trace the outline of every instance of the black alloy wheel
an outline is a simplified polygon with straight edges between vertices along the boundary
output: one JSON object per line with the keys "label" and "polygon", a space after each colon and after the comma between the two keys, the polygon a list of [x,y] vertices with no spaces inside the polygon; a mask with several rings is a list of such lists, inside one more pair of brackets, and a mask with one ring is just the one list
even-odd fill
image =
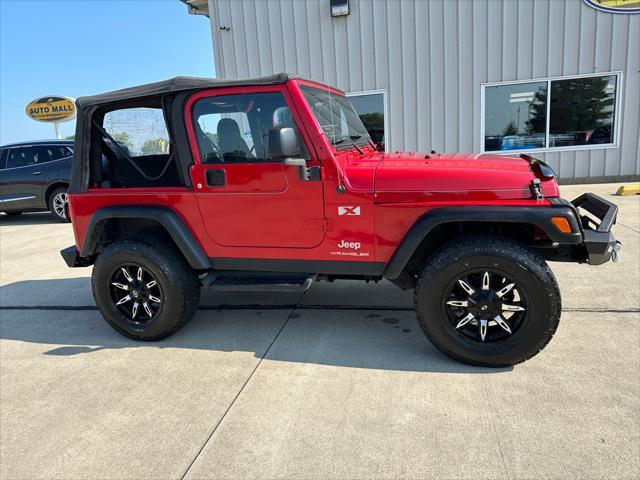
{"label": "black alloy wheel", "polygon": [[543,349],[552,338],[559,324],[561,305],[560,293],[555,277],[542,257],[536,252],[510,238],[488,235],[470,235],[455,239],[434,252],[419,275],[415,291],[415,309],[421,327],[426,336],[439,350],[455,359],[472,365],[492,367],[511,366],[531,358]]}
{"label": "black alloy wheel", "polygon": [[142,236],[138,238],[116,241],[106,246],[98,256],[95,262],[92,275],[92,287],[97,306],[107,322],[117,331],[123,335],[136,340],[154,341],[166,338],[180,329],[194,316],[198,306],[201,286],[196,272],[191,268],[175,245],[168,241],[160,234]]}
{"label": "black alloy wheel", "polygon": [[481,270],[466,272],[450,283],[443,294],[442,305],[444,313],[456,330],[467,338],[482,342],[498,342],[507,339],[517,331],[524,322],[526,314],[526,302],[520,288],[503,272],[479,269]]}
{"label": "black alloy wheel", "polygon": [[110,288],[111,299],[115,307],[125,316],[135,323],[146,323],[154,320],[162,308],[163,296],[160,285],[152,273],[141,266],[134,264],[123,264],[115,269],[111,277]]}

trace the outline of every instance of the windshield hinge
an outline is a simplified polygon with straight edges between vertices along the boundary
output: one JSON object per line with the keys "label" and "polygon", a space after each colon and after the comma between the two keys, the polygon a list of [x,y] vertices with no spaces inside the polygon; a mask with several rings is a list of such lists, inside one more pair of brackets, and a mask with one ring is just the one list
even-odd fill
{"label": "windshield hinge", "polygon": [[540,180],[538,179],[533,179],[530,184],[530,189],[532,193],[537,200],[542,200],[544,197],[542,193],[542,189]]}

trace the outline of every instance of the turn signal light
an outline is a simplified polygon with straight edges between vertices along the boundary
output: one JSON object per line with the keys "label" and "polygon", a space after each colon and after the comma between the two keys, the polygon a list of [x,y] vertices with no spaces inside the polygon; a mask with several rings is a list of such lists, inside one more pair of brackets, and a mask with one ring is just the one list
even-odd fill
{"label": "turn signal light", "polygon": [[568,234],[572,233],[572,230],[570,225],[568,221],[565,217],[552,217],[552,222],[554,225],[561,233]]}

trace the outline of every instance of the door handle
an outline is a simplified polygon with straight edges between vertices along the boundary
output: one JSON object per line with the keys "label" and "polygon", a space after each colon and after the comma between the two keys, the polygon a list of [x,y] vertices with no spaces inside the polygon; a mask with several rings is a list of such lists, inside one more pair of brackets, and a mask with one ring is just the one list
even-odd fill
{"label": "door handle", "polygon": [[38,171],[34,172],[33,171],[33,175],[40,175],[44,172]]}
{"label": "door handle", "polygon": [[209,186],[214,186],[218,187],[225,186],[226,182],[226,178],[225,171],[221,169],[211,169],[206,171],[206,184]]}
{"label": "door handle", "polygon": [[306,167],[307,164],[305,159],[301,158],[286,158],[283,160],[283,164],[287,166],[295,166]]}

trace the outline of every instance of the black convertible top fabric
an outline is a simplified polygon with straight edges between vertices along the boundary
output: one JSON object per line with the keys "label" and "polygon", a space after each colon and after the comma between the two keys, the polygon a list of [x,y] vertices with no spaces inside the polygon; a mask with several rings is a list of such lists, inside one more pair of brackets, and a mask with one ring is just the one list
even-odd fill
{"label": "black convertible top fabric", "polygon": [[114,102],[149,96],[153,96],[189,90],[208,88],[218,88],[228,86],[257,85],[263,85],[280,84],[295,77],[289,74],[284,73],[275,74],[275,75],[253,78],[243,79],[221,79],[197,77],[191,77],[181,76],[166,80],[118,90],[90,96],[81,97],[77,98],[76,103],[79,108],[84,108]]}
{"label": "black convertible top fabric", "polygon": [[[87,191],[89,183],[90,146],[92,141],[100,141],[99,138],[91,138],[91,125],[96,111],[106,108],[111,104],[118,104],[117,108],[122,108],[127,104],[132,106],[139,101],[143,103],[155,99],[160,99],[166,96],[173,96],[181,92],[196,91],[202,89],[230,86],[242,86],[283,84],[288,80],[298,77],[285,73],[275,75],[244,79],[221,79],[194,77],[180,77],[91,96],[80,97],[76,99],[77,115],[75,140],[70,183],[68,191],[74,193]],[[167,125],[171,133],[171,125]]]}

